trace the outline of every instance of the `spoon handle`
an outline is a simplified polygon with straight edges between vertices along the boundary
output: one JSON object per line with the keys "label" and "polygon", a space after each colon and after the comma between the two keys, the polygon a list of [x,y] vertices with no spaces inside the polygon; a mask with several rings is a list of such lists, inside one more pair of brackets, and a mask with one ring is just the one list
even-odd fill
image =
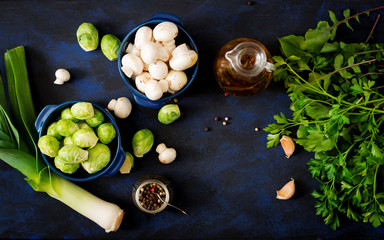
{"label": "spoon handle", "polygon": [[167,204],[167,205],[172,207],[180,211],[184,214],[190,216],[190,213],[183,210],[169,203],[164,202]]}
{"label": "spoon handle", "polygon": [[170,206],[178,210],[184,214],[190,216],[190,213],[187,212],[167,202],[161,198],[159,194],[155,193],[156,195],[160,200],[161,201],[169,206]]}

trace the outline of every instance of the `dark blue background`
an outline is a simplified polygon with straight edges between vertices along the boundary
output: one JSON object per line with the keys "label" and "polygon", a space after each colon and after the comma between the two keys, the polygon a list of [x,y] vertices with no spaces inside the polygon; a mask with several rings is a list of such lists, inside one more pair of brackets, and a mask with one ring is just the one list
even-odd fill
{"label": "dark blue background", "polygon": [[[89,100],[106,107],[110,99],[125,96],[133,100],[132,95],[119,76],[116,62],[109,62],[99,50],[87,53],[80,48],[75,37],[77,27],[83,22],[91,22],[98,28],[100,36],[111,32],[121,39],[135,26],[149,19],[157,12],[170,12],[182,18],[186,30],[191,34],[199,48],[200,66],[199,74],[194,83],[178,100],[184,116],[168,127],[157,122],[157,110],[144,108],[134,103],[132,114],[126,120],[118,120],[125,150],[131,151],[131,138],[138,129],[149,128],[154,132],[156,145],[163,142],[177,150],[178,156],[174,163],[166,166],[160,163],[154,150],[141,159],[137,159],[132,174],[106,177],[79,185],[103,199],[117,204],[127,212],[121,227],[117,232],[107,234],[97,225],[46,194],[34,192],[19,172],[0,162],[0,238],[64,238],[93,239],[100,238],[123,239],[332,239],[340,238],[361,239],[378,239],[384,237],[384,227],[374,228],[369,224],[357,223],[342,218],[342,227],[334,232],[324,225],[322,218],[315,215],[315,199],[309,194],[319,186],[307,170],[307,163],[312,155],[299,148],[290,159],[286,159],[281,148],[266,149],[266,132],[254,131],[255,127],[261,129],[273,122],[273,115],[282,112],[290,116],[289,99],[281,84],[271,84],[268,89],[256,96],[243,98],[226,97],[215,81],[212,71],[214,57],[223,44],[237,37],[250,37],[264,43],[274,56],[279,54],[278,38],[291,34],[304,34],[308,28],[314,28],[319,20],[329,20],[327,11],[332,9],[341,20],[343,10],[349,8],[354,13],[384,4],[380,1],[345,0],[341,1],[311,0],[304,1],[258,0],[249,6],[245,0],[200,1],[196,0],[149,1],[0,1],[0,54],[21,44],[26,47],[27,62],[36,111],[40,111],[47,104],[57,104],[71,100]],[[151,173],[161,174],[171,181],[175,191],[174,204],[188,210],[193,216],[187,217],[172,209],[155,216],[148,216],[138,211],[131,200],[131,186],[139,177]],[[345,41],[361,42],[365,40],[378,13],[361,18],[361,27],[354,23],[356,29],[353,33],[342,26],[340,33]],[[293,199],[286,201],[275,200],[275,190],[279,189],[292,177],[296,179],[297,191]],[[61,86],[53,84],[55,71],[59,68],[67,68],[72,74],[71,81]],[[384,22],[380,21],[373,40],[383,42],[382,29]],[[230,124],[225,126],[212,120],[216,117],[230,117]],[[1,57],[0,63],[2,76],[6,78]],[[204,131],[205,126],[211,128],[209,132]]]}

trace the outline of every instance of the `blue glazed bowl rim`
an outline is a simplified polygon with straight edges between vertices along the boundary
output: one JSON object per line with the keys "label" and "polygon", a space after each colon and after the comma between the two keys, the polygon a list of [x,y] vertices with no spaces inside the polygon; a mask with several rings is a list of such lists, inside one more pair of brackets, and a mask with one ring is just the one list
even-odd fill
{"label": "blue glazed bowl rim", "polygon": [[116,163],[119,150],[121,147],[121,137],[119,129],[112,115],[102,107],[99,105],[88,101],[77,100],[69,101],[56,105],[49,105],[45,107],[51,106],[53,109],[47,115],[43,123],[41,128],[38,132],[39,138],[43,135],[47,128],[52,122],[48,122],[48,119],[52,116],[58,113],[58,110],[60,110],[67,106],[72,105],[78,102],[88,102],[90,103],[105,114],[111,122],[115,128],[116,132],[117,141],[115,154],[114,158],[110,161],[106,167],[99,171],[82,178],[74,177],[69,174],[64,173],[57,169],[46,157],[42,152],[41,154],[43,159],[52,171],[53,170],[56,174],[62,177],[72,181],[87,181],[92,180],[101,176],[105,175],[113,168]]}
{"label": "blue glazed bowl rim", "polygon": [[[118,58],[117,60],[119,73],[125,83],[135,96],[143,99],[148,102],[158,103],[162,105],[168,101],[178,96],[186,90],[192,83],[196,77],[199,65],[199,58],[196,63],[193,67],[194,69],[190,79],[186,85],[182,89],[171,95],[166,97],[163,97],[158,100],[150,100],[146,95],[139,91],[130,83],[130,79],[122,72],[121,67],[121,60],[125,52],[124,48],[128,39],[132,38],[136,32],[139,28],[150,24],[154,24],[163,22],[168,21],[172,22],[177,25],[177,26],[187,37],[192,45],[191,49],[195,50],[198,55],[198,49],[194,41],[188,32],[184,28],[182,25],[182,22],[178,22],[171,19],[166,19],[156,18],[156,13],[151,19],[136,26],[126,35],[121,43],[118,53]],[[137,103],[145,107],[150,107],[141,104],[140,102]]]}

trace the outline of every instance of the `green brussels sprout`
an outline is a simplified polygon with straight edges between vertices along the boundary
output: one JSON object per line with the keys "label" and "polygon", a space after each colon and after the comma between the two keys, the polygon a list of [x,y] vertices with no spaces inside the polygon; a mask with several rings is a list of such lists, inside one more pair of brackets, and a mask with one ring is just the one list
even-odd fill
{"label": "green brussels sprout", "polygon": [[58,140],[60,140],[62,137],[57,130],[57,122],[52,122],[54,123],[51,123],[47,129],[47,135],[53,136],[54,137]]}
{"label": "green brussels sprout", "polygon": [[82,23],[77,30],[76,34],[78,42],[81,48],[86,51],[92,51],[98,48],[99,39],[98,30],[95,28],[93,24],[89,23]]}
{"label": "green brussels sprout", "polygon": [[77,164],[82,162],[88,159],[88,152],[74,145],[65,145],[58,151],[58,155],[56,156],[60,157],[61,161],[65,163],[66,164]]}
{"label": "green brussels sprout", "polygon": [[134,165],[134,158],[130,152],[125,152],[126,156],[125,160],[123,164],[119,170],[121,174],[126,174],[130,173],[130,172]]}
{"label": "green brussels sprout", "polygon": [[87,102],[76,102],[71,108],[71,112],[74,117],[81,120],[84,120],[88,118],[92,118],[94,115],[94,109],[91,103]]}
{"label": "green brussels sprout", "polygon": [[93,130],[94,129],[88,128],[82,128],[84,129],[80,129],[73,134],[72,137],[72,141],[75,146],[82,148],[86,148],[95,146],[98,141],[98,138]]}
{"label": "green brussels sprout", "polygon": [[64,109],[61,113],[61,119],[65,119],[70,120],[76,123],[79,121],[79,120],[72,115],[71,108],[68,108]]}
{"label": "green brussels sprout", "polygon": [[93,147],[87,150],[88,152],[88,159],[85,161],[81,163],[82,167],[90,174],[95,173],[99,171],[105,167],[110,161],[111,157],[111,152],[108,146],[104,144],[100,143],[98,143]]}
{"label": "green brussels sprout", "polygon": [[181,115],[179,107],[177,104],[169,104],[164,106],[159,110],[158,115],[158,119],[161,123],[165,124],[169,124],[173,122],[178,119]]}
{"label": "green brussels sprout", "polygon": [[60,142],[54,137],[50,135],[45,135],[41,137],[40,137],[38,141],[38,146],[41,152],[46,155],[50,157],[56,157],[60,148]]}
{"label": "green brussels sprout", "polygon": [[70,120],[66,119],[60,119],[57,123],[56,127],[57,131],[60,135],[65,137],[73,134],[79,129],[78,125]]}
{"label": "green brussels sprout", "polygon": [[85,120],[87,124],[91,127],[97,127],[104,122],[104,114],[99,110],[95,108],[94,111],[94,116],[91,118],[89,118]]}
{"label": "green brussels sprout", "polygon": [[80,166],[80,164],[79,163],[75,164],[66,164],[62,159],[60,156],[56,156],[54,160],[54,163],[56,167],[57,168],[61,171],[68,174],[73,174]]}
{"label": "green brussels sprout", "polygon": [[97,130],[97,134],[101,143],[107,144],[111,142],[115,137],[116,135],[116,131],[112,123],[104,123],[100,125]]}
{"label": "green brussels sprout", "polygon": [[81,122],[78,122],[79,129],[92,129],[85,121],[81,120]]}
{"label": "green brussels sprout", "polygon": [[134,155],[137,157],[143,157],[143,155],[150,151],[154,142],[154,137],[152,132],[148,129],[143,129],[136,132],[133,137],[132,143]]}
{"label": "green brussels sprout", "polygon": [[104,35],[101,41],[101,49],[104,55],[111,61],[113,61],[117,59],[119,47],[120,47],[121,41],[115,36],[111,34],[106,34],[108,35]]}
{"label": "green brussels sprout", "polygon": [[68,136],[64,138],[63,143],[65,145],[73,145],[72,136]]}

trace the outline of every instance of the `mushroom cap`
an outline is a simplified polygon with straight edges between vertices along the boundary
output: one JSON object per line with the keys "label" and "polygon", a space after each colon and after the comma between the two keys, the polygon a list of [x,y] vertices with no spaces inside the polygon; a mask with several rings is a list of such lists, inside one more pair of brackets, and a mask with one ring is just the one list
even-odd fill
{"label": "mushroom cap", "polygon": [[153,30],[153,36],[155,40],[160,41],[169,41],[175,38],[178,34],[178,29],[177,25],[171,22],[163,22],[156,25],[156,26]]}
{"label": "mushroom cap", "polygon": [[162,79],[166,77],[168,73],[168,67],[163,61],[157,60],[156,62],[149,65],[148,69],[150,74],[153,78],[158,80]]}
{"label": "mushroom cap", "polygon": [[152,77],[149,72],[143,72],[135,77],[135,82],[137,89],[143,93],[145,93],[146,88],[145,84],[151,80],[153,80]]}
{"label": "mushroom cap", "polygon": [[65,82],[69,80],[70,79],[70,75],[69,71],[68,71],[65,69],[61,68],[59,69],[55,72],[55,76],[56,78],[61,80]]}
{"label": "mushroom cap", "polygon": [[157,100],[161,98],[163,94],[162,88],[161,87],[158,81],[154,80],[149,80],[145,85],[145,93],[147,97],[151,100]]}
{"label": "mushroom cap", "polygon": [[151,64],[155,62],[157,60],[158,56],[158,48],[154,42],[147,42],[142,46],[141,53],[141,58],[144,63]]}
{"label": "mushroom cap", "polygon": [[169,89],[174,91],[178,91],[183,88],[186,84],[187,82],[187,78],[186,74],[182,71],[171,70],[168,74],[165,79],[166,80],[169,82]]}
{"label": "mushroom cap", "polygon": [[143,45],[147,42],[152,40],[152,32],[153,32],[151,28],[147,26],[142,26],[144,27],[141,27],[137,30],[134,41],[135,46],[139,49],[141,49]]}
{"label": "mushroom cap", "polygon": [[143,70],[143,64],[142,60],[138,56],[131,53],[124,55],[121,60],[122,66],[127,66],[132,69],[133,73],[136,75],[140,74]]}
{"label": "mushroom cap", "polygon": [[187,69],[191,67],[197,62],[198,58],[198,57],[197,53],[193,50],[190,50],[186,52],[182,52],[171,58],[169,62],[171,68],[175,70],[179,70],[182,71]]}

